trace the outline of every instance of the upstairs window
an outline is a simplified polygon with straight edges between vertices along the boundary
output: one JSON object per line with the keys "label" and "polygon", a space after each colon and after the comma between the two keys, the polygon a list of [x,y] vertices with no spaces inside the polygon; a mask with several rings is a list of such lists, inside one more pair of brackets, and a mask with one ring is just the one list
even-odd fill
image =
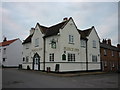
{"label": "upstairs window", "polygon": [[96,55],[92,55],[92,62],[97,62],[97,56]]}
{"label": "upstairs window", "polygon": [[74,39],[73,35],[69,35],[69,43],[72,44],[74,43]]}
{"label": "upstairs window", "polygon": [[96,48],[96,42],[97,41],[93,40],[93,48]]}
{"label": "upstairs window", "polygon": [[107,52],[104,48],[104,56],[108,55],[107,54]]}
{"label": "upstairs window", "polygon": [[6,48],[3,49],[3,54],[6,54]]}
{"label": "upstairs window", "polygon": [[38,47],[39,45],[39,38],[35,39],[35,47]]}
{"label": "upstairs window", "polygon": [[86,41],[85,40],[81,40],[81,47],[84,47],[85,49],[86,45]]}
{"label": "upstairs window", "polygon": [[68,61],[75,61],[75,54],[68,53]]}
{"label": "upstairs window", "polygon": [[26,56],[26,62],[29,62],[29,56]]}
{"label": "upstairs window", "polygon": [[50,53],[49,56],[49,61],[54,61],[54,53]]}
{"label": "upstairs window", "polygon": [[112,51],[112,56],[114,56],[114,51]]}

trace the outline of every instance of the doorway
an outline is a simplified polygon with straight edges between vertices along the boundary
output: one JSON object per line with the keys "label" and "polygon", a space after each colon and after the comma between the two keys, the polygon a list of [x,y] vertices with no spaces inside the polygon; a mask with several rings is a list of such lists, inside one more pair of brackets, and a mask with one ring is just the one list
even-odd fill
{"label": "doorway", "polygon": [[40,57],[36,52],[33,58],[33,70],[40,70]]}

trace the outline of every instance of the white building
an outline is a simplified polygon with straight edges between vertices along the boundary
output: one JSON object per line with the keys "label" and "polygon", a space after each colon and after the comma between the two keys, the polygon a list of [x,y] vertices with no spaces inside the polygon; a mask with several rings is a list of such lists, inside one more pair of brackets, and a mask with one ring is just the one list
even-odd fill
{"label": "white building", "polygon": [[23,61],[22,68],[25,69],[29,68],[35,70],[41,70],[45,71],[49,70],[54,72],[60,72],[79,71],[97,70],[101,70],[100,55],[100,44],[99,46],[100,41],[99,37],[94,27],[94,26],[86,30],[78,30],[72,18],[70,17],[69,19],[65,18],[64,19],[62,22],[57,24],[50,27],[41,26],[38,22],[35,27],[36,28],[31,28],[30,33],[30,34],[25,40],[23,43]]}
{"label": "white building", "polygon": [[8,39],[4,38],[3,42],[0,43],[0,60],[1,58],[0,62],[1,61],[3,66],[6,67],[18,67],[19,64],[22,64],[22,51],[23,47],[22,49],[22,43],[20,39],[6,40]]}

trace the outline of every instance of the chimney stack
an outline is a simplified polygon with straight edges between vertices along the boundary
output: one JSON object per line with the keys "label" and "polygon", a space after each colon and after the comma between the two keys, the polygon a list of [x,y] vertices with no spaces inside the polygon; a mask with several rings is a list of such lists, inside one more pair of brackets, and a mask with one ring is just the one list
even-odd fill
{"label": "chimney stack", "polygon": [[34,32],[35,28],[31,28],[30,33],[31,36]]}
{"label": "chimney stack", "polygon": [[62,19],[64,20],[62,21],[67,21],[69,19],[66,17]]}
{"label": "chimney stack", "polygon": [[7,41],[7,39],[8,38],[4,37],[3,42]]}
{"label": "chimney stack", "polygon": [[105,39],[103,39],[102,43],[107,44],[107,40]]}
{"label": "chimney stack", "polygon": [[108,45],[111,45],[111,39],[108,39]]}
{"label": "chimney stack", "polygon": [[120,44],[117,44],[117,46],[120,50]]}

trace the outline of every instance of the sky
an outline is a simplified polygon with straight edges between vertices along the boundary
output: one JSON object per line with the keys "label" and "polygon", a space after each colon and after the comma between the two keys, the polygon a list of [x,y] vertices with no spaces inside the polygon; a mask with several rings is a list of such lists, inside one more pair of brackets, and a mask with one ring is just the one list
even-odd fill
{"label": "sky", "polygon": [[20,38],[22,42],[29,34],[29,30],[33,27],[35,27],[36,23],[39,22],[39,24],[44,26],[48,26],[48,27],[56,24],[62,21],[64,17],[72,17],[78,29],[82,30],[95,26],[95,28],[101,40],[104,39],[111,39],[113,45],[117,45],[118,41],[118,2],[2,2],[2,4],[0,8],[0,13],[2,13],[2,31],[0,31],[2,34],[0,41],[2,41],[2,40],[4,36],[8,38],[8,40],[18,38]]}

